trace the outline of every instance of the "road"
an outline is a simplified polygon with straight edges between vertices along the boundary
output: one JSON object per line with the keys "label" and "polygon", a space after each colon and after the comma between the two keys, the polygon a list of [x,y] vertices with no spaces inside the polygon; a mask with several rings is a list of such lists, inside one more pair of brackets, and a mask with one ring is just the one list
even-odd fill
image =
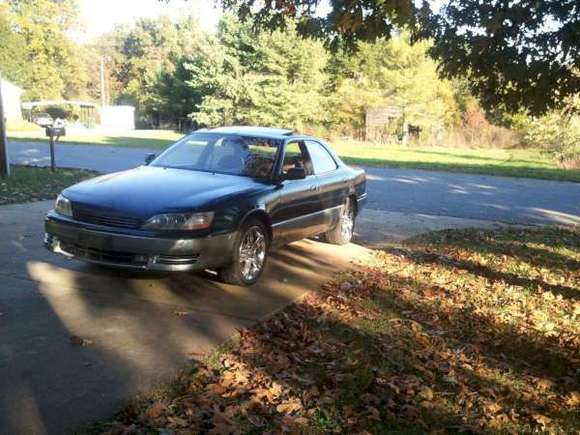
{"label": "road", "polygon": [[[443,216],[524,224],[580,224],[580,183],[475,175],[395,168],[367,168],[368,178],[369,208],[382,211],[435,216]],[[156,150],[99,146],[57,144],[57,165],[64,167],[79,167],[105,172],[112,172],[141,165],[145,156]],[[15,163],[47,166],[49,163],[48,145],[42,143],[26,142],[10,142],[9,150],[11,161]]]}

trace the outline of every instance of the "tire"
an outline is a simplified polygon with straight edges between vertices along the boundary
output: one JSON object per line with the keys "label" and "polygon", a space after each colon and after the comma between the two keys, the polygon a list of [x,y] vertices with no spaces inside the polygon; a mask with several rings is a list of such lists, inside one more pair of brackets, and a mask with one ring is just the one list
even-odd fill
{"label": "tire", "polygon": [[234,246],[233,259],[232,263],[218,270],[218,274],[222,281],[229,284],[244,286],[252,285],[256,283],[265,269],[269,244],[268,233],[264,224],[258,219],[250,219],[242,225],[238,237]]}
{"label": "tire", "polygon": [[341,210],[339,221],[335,227],[324,234],[324,239],[329,243],[337,245],[344,245],[350,243],[353,235],[356,216],[354,205],[351,198],[347,198]]}

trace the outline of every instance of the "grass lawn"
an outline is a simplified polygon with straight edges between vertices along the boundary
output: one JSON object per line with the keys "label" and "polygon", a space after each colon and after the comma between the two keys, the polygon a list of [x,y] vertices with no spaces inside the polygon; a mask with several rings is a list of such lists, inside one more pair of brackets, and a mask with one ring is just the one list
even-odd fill
{"label": "grass lawn", "polygon": [[64,188],[83,180],[95,176],[97,173],[88,170],[66,169],[57,169],[54,174],[47,168],[11,166],[11,176],[7,178],[0,178],[0,205],[34,201],[46,199],[54,199]]}
{"label": "grass lawn", "polygon": [[[349,164],[411,168],[516,177],[536,178],[580,182],[580,170],[567,170],[561,168],[547,156],[534,149],[468,149],[439,147],[417,148],[392,145],[376,145],[371,143],[352,141],[336,141],[331,143],[341,157]],[[90,135],[70,135],[62,139],[62,143],[101,145],[161,149],[173,143],[182,136],[178,133],[165,130],[137,130],[122,136]],[[8,134],[11,140],[32,141],[47,140],[39,129],[33,132],[13,132]]]}
{"label": "grass lawn", "polygon": [[580,169],[574,170],[569,170],[561,168],[547,156],[536,149],[480,149],[433,147],[418,148],[389,145],[378,145],[362,142],[346,141],[333,143],[333,147],[346,163],[373,166],[385,166],[480,174],[545,179],[580,182]]}
{"label": "grass lawn", "polygon": [[134,401],[112,420],[94,426],[92,431],[113,434],[140,433],[359,433],[399,433],[412,434],[457,432],[476,433],[577,433],[580,429],[580,382],[578,376],[580,340],[580,232],[576,229],[546,227],[532,230],[503,230],[491,232],[469,230],[437,232],[386,251],[377,251],[374,259],[353,273],[344,273],[318,291],[249,330],[242,330],[231,343],[202,362],[195,362],[168,385]]}
{"label": "grass lawn", "polygon": [[[107,135],[88,132],[86,133],[71,134],[64,137],[59,141],[62,143],[77,144],[102,145],[120,147],[143,148],[162,149],[173,143],[184,135],[168,130],[135,130],[121,135],[111,134]],[[43,130],[38,129],[34,131],[14,132],[8,132],[8,139],[15,141],[47,141]]]}

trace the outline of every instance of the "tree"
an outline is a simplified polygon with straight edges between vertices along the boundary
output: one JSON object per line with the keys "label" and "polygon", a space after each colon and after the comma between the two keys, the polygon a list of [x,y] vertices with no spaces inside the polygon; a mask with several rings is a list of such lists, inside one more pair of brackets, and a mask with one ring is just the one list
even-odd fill
{"label": "tree", "polygon": [[100,55],[106,56],[112,100],[118,103],[135,105],[140,115],[155,124],[187,115],[198,101],[196,97],[189,94],[189,87],[185,84],[188,74],[183,68],[184,57],[198,49],[203,37],[196,22],[190,16],[175,23],[165,16],[157,19],[141,19],[131,26],[119,26],[112,33],[102,36],[93,47]]}
{"label": "tree", "polygon": [[532,114],[539,114],[564,103],[565,97],[577,93],[580,87],[580,3],[576,0],[527,0],[511,1],[497,0],[486,2],[471,0],[449,0],[442,12],[430,17],[425,10],[424,30],[419,35],[435,38],[431,54],[441,62],[440,72],[447,77],[462,75],[468,78],[471,90],[477,95],[484,108],[512,112],[525,108]]}
{"label": "tree", "polygon": [[325,120],[325,87],[328,82],[328,76],[324,70],[328,60],[328,56],[321,42],[301,37],[291,23],[283,30],[253,33],[249,25],[241,23],[231,17],[225,17],[220,26],[218,36],[210,39],[207,47],[193,56],[188,63],[192,78],[189,83],[204,98],[193,116],[197,122],[210,126],[235,123],[280,126],[302,129],[306,126],[319,124]]}
{"label": "tree", "polygon": [[79,61],[77,45],[67,37],[67,32],[78,26],[79,16],[77,0],[9,0],[7,3],[9,7],[8,19],[15,39],[24,41],[26,49],[24,58],[30,74],[23,84],[26,90],[26,97],[33,99],[43,98],[47,99],[64,97],[69,98],[82,96],[86,90],[87,78],[83,62]]}
{"label": "tree", "polygon": [[253,0],[219,0],[222,6],[236,11],[242,19],[250,19],[260,27],[277,28],[284,27],[287,16],[297,20],[300,33],[326,38],[328,43],[336,47],[343,43],[356,47],[356,41],[372,41],[384,37],[390,37],[395,29],[410,27],[415,39],[432,38],[434,42],[430,53],[441,62],[440,72],[446,77],[469,76],[471,88],[479,97],[484,107],[497,109],[498,105],[507,110],[517,110],[523,107],[534,113],[541,113],[561,103],[566,95],[573,95],[580,87],[580,58],[579,53],[580,5],[577,0],[447,0],[446,6],[434,12],[425,1],[420,9],[410,0],[331,0],[327,12],[321,8],[322,0],[283,0],[260,2]]}
{"label": "tree", "polygon": [[26,42],[22,36],[14,31],[13,27],[9,19],[9,12],[7,4],[0,4],[0,41],[3,41],[0,45],[0,71],[5,78],[21,86],[25,86],[30,79],[30,64],[27,57],[27,53]]}
{"label": "tree", "polygon": [[430,44],[424,41],[411,46],[408,33],[387,40],[383,39],[373,43],[359,42],[355,54],[347,57],[337,82],[336,92],[332,109],[336,126],[345,133],[349,133],[348,129],[353,128],[360,131],[364,126],[365,110],[374,107],[390,107],[399,113],[391,128],[391,133],[400,133],[403,122],[418,126],[425,132],[435,132],[458,121],[458,112],[451,83],[438,77],[436,63],[426,55]]}

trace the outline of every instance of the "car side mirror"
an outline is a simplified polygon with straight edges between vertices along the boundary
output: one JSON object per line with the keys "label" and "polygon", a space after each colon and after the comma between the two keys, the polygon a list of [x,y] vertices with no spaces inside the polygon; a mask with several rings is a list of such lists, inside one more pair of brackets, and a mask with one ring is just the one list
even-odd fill
{"label": "car side mirror", "polygon": [[286,180],[296,180],[305,179],[306,177],[306,171],[304,167],[293,167],[295,168],[290,168],[284,176],[283,178]]}
{"label": "car side mirror", "polygon": [[150,153],[152,154],[147,154],[144,160],[145,160],[145,164],[148,165],[156,158],[156,154]]}

